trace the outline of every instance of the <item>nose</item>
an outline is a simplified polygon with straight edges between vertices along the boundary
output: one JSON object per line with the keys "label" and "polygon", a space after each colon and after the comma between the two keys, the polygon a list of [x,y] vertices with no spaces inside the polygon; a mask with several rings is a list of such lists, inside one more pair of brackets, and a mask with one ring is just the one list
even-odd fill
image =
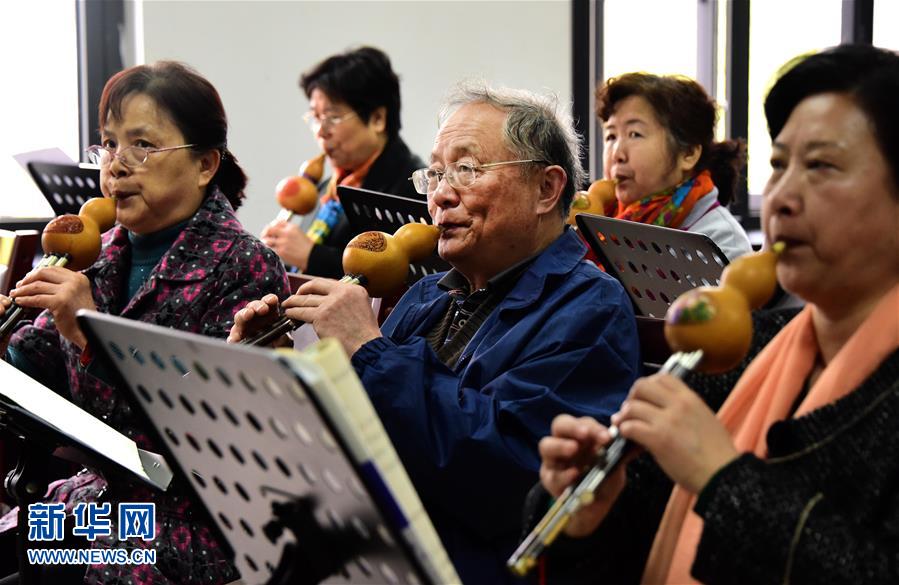
{"label": "nose", "polygon": [[802,208],[801,185],[801,173],[797,171],[798,165],[790,165],[779,174],[772,175],[763,192],[763,204],[769,215],[793,216],[800,212]]}
{"label": "nose", "polygon": [[444,174],[439,181],[435,190],[428,194],[428,201],[441,208],[446,208],[454,206],[458,203],[459,199],[458,194],[454,188],[450,184],[446,175]]}
{"label": "nose", "polygon": [[627,158],[627,151],[622,140],[616,140],[611,144],[612,152],[612,160],[616,162],[626,162]]}
{"label": "nose", "polygon": [[121,177],[130,173],[131,169],[124,164],[121,159],[119,153],[113,153],[107,167],[107,171],[112,175],[116,177]]}

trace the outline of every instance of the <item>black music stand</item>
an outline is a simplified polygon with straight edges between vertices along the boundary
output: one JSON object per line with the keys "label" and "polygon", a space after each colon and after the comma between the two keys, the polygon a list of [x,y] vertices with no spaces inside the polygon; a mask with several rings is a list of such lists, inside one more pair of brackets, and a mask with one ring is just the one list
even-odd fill
{"label": "black music stand", "polygon": [[[352,452],[340,431],[342,422],[332,418],[317,397],[319,390],[328,384],[324,370],[312,367],[302,372],[295,363],[273,351],[222,341],[98,313],[79,311],[79,322],[96,351],[106,355],[127,383],[139,411],[145,412],[175,470],[208,512],[220,537],[235,551],[234,561],[245,583],[314,583],[323,580],[342,583],[427,583],[435,581],[405,540],[402,513],[374,467],[354,464]],[[291,513],[295,519],[283,521]]]}
{"label": "black music stand", "polygon": [[89,199],[102,196],[100,188],[99,169],[90,167],[82,167],[77,164],[64,164],[40,162],[27,162],[28,171],[57,216],[65,214],[78,214],[81,205]]}
{"label": "black music stand", "polygon": [[728,261],[722,251],[704,234],[690,232],[587,214],[576,215],[580,231],[607,272],[622,282],[631,298],[638,315],[663,319],[669,305],[682,293],[699,286],[715,286],[719,284],[721,274]]}
{"label": "black music stand", "polygon": [[7,490],[19,506],[18,519],[17,554],[20,568],[19,574],[22,584],[35,583],[38,567],[28,564],[27,551],[30,547],[28,539],[28,506],[42,499],[52,478],[48,476],[48,461],[51,456],[60,458],[102,471],[106,477],[121,481],[145,483],[164,492],[174,476],[165,459],[158,455],[138,448],[134,442],[4,361],[0,360],[0,428],[5,436],[21,443],[16,467],[8,473],[4,483]]}
{"label": "black music stand", "polygon": [[[426,202],[405,197],[352,187],[338,186],[338,195],[348,220],[356,233],[368,231],[380,231],[393,234],[403,224],[416,222],[428,224],[432,224]],[[410,285],[426,275],[450,270],[449,264],[440,258],[436,252],[422,262],[411,264],[407,285]]]}

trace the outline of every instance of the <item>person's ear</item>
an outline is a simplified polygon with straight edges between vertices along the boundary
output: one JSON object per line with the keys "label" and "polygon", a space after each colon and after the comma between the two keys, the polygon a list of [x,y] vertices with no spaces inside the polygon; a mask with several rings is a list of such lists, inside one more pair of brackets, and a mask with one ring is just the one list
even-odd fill
{"label": "person's ear", "polygon": [[369,118],[368,125],[378,133],[382,133],[386,131],[387,117],[387,111],[386,107],[382,106],[374,110]]}
{"label": "person's ear", "polygon": [[540,177],[540,194],[537,204],[537,214],[555,213],[558,206],[567,181],[567,174],[561,166],[557,165],[548,165],[541,170]]}
{"label": "person's ear", "polygon": [[214,177],[220,166],[223,154],[220,150],[212,149],[203,153],[199,159],[199,178],[198,187],[205,189]]}
{"label": "person's ear", "polygon": [[684,152],[681,153],[678,158],[678,166],[685,175],[690,175],[700,160],[703,149],[701,145],[694,145]]}

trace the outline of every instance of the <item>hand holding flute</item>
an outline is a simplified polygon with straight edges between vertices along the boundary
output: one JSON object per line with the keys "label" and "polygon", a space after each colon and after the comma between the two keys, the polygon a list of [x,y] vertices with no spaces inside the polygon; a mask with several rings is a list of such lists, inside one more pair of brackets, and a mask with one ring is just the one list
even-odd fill
{"label": "hand holding flute", "polygon": [[[382,297],[400,288],[408,275],[410,262],[422,260],[434,251],[439,234],[438,227],[419,223],[410,223],[401,227],[392,235],[381,232],[364,232],[351,240],[344,251],[343,257],[344,277],[338,282],[319,279],[307,283],[298,291],[298,295],[314,295],[299,301],[297,294],[284,301],[279,309],[277,299],[271,296],[250,304],[236,315],[229,341],[255,345],[268,345],[287,333],[301,326],[306,319],[299,320],[280,315],[280,308],[301,310],[317,307],[324,303],[333,304],[339,296],[331,293],[340,289],[339,284],[361,284],[369,291],[365,297],[367,313],[371,313],[368,297]],[[251,323],[260,318],[267,319],[270,324],[254,336],[247,337],[246,333]],[[340,318],[340,322],[351,322],[344,313]],[[353,302],[348,306],[361,307],[361,302]],[[270,319],[279,314],[279,319],[272,324]],[[358,292],[340,294],[361,294],[361,288]]]}
{"label": "hand holding flute", "polygon": [[[49,308],[54,312],[60,332],[67,337],[73,336],[80,341],[80,332],[74,322],[74,310],[93,303],[85,278],[70,271],[80,271],[92,265],[98,257],[101,247],[101,233],[111,228],[115,224],[116,204],[114,198],[99,197],[88,200],[81,208],[78,215],[67,214],[54,218],[44,228],[41,241],[45,255],[37,266],[10,293],[14,298],[12,303],[4,302],[0,314],[0,340],[4,340],[11,334],[17,323],[23,319],[27,308]],[[69,271],[54,272],[53,268],[67,267]],[[73,311],[67,309],[77,306]]]}
{"label": "hand holding flute", "polygon": [[[737,455],[729,436],[708,408],[679,378],[694,368],[710,373],[723,372],[736,366],[748,351],[752,336],[750,309],[762,306],[772,294],[776,283],[774,268],[781,246],[776,245],[774,250],[746,256],[737,260],[724,271],[721,287],[702,287],[685,293],[672,304],[666,317],[665,332],[668,343],[675,352],[657,375],[637,381],[609,430],[593,420],[560,417],[553,423],[553,435],[541,441],[540,451],[544,461],[541,471],[541,481],[558,499],[507,562],[509,569],[519,575],[525,575],[534,567],[540,554],[564,531],[573,537],[588,534],[601,522],[623,485],[620,463],[633,448],[633,441],[649,450],[666,473],[689,491],[698,492],[715,471]],[[669,448],[673,444],[687,444],[689,453]],[[612,476],[615,486],[603,487]]]}

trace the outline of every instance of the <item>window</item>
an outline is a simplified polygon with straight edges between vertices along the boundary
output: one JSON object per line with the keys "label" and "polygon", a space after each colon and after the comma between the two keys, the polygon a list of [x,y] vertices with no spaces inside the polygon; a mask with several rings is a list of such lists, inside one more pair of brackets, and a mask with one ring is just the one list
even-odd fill
{"label": "window", "polygon": [[630,0],[604,0],[603,28],[604,50],[603,77],[607,78],[633,71],[645,71],[657,74],[681,74],[696,79],[697,71],[697,0],[668,0],[664,2],[637,2]]}
{"label": "window", "polygon": [[749,208],[751,213],[757,214],[760,210],[761,194],[770,174],[771,149],[763,107],[765,95],[773,82],[780,67],[789,60],[801,54],[839,44],[841,39],[841,0],[792,0],[788,2],[751,2],[750,7],[749,88],[748,139],[748,188],[750,195]]}
{"label": "window", "polygon": [[17,153],[59,146],[72,160],[79,160],[78,123],[78,75],[76,32],[76,2],[54,2],[51,9],[46,2],[2,2],[0,6],[0,22],[4,23],[0,37],[0,53],[7,56],[4,60],[4,88],[2,131],[0,135],[0,175],[3,179],[4,194],[0,200],[0,217],[51,217],[52,211],[28,175],[11,156]]}
{"label": "window", "polygon": [[873,35],[872,39],[875,46],[891,49],[895,51],[899,49],[899,29],[896,25],[899,21],[899,3],[894,0],[875,0],[873,7]]}

